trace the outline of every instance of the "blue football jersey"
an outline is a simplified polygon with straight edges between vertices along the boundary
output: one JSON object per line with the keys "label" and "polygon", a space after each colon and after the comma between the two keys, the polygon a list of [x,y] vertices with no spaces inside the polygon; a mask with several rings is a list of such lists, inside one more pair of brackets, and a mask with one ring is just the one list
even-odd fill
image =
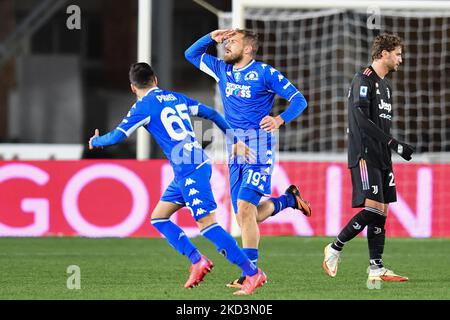
{"label": "blue football jersey", "polygon": [[138,128],[142,126],[150,133],[161,147],[164,153],[169,160],[174,170],[175,177],[183,177],[194,171],[199,165],[209,160],[196,138],[190,119],[190,115],[197,116],[200,103],[179,93],[160,89],[155,87],[133,105],[128,114],[117,128],[128,137]]}
{"label": "blue football jersey", "polygon": [[259,129],[261,120],[271,113],[276,93],[277,94],[290,101],[294,96],[299,94],[297,88],[290,83],[279,71],[269,65],[254,60],[245,67],[241,69],[234,69],[232,65],[224,63],[226,62],[210,55],[204,54],[200,66],[201,70],[205,71],[209,74],[215,75],[220,90],[225,113],[225,117],[232,127],[238,129]]}
{"label": "blue football jersey", "polygon": [[240,69],[234,69],[232,65],[206,53],[207,47],[216,42],[208,35],[199,40],[187,51],[186,56],[188,60],[201,70],[215,79],[218,84],[220,91],[225,113],[225,117],[232,127],[236,129],[259,129],[261,120],[271,113],[276,93],[288,101],[301,94],[295,86],[276,69],[271,66],[264,63],[253,60],[246,66]]}

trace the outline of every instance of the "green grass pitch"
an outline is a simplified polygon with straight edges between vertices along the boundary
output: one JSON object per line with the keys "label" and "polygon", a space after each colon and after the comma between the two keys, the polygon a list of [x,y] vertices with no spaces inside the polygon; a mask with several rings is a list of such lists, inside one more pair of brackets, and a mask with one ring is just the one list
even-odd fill
{"label": "green grass pitch", "polygon": [[[230,264],[216,252],[212,244],[201,238],[193,239],[194,243],[215,263],[214,269],[200,286],[190,290],[184,289],[183,285],[188,276],[188,261],[173,250],[164,239],[101,239],[67,238],[0,239],[0,299],[133,299],[170,300],[175,299],[202,300],[291,299],[450,299],[450,239],[417,239],[387,238],[384,261],[397,272],[410,277],[410,281],[402,283],[382,283],[381,289],[369,290],[366,285],[368,260],[367,243],[363,238],[354,239],[345,248],[337,277],[333,279],[326,276],[322,269],[323,247],[330,242],[330,238],[282,237],[263,237],[260,246],[260,265],[268,276],[268,283],[249,297],[236,297],[232,295],[233,289],[225,288],[225,284],[239,275],[238,268]],[[81,290],[69,290],[66,285],[69,275],[66,268],[71,265],[78,265],[81,271]]]}

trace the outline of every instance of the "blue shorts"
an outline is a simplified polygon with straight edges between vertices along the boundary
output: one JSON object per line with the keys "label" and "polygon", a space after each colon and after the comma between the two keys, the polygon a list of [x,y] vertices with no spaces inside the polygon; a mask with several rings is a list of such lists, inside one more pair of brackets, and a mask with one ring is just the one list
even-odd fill
{"label": "blue shorts", "polygon": [[238,212],[238,208],[237,204],[238,200],[244,200],[257,206],[263,196],[269,196],[271,193],[271,177],[274,165],[272,154],[270,154],[270,161],[266,164],[229,164],[230,178],[230,184],[231,198],[234,211],[236,213]]}
{"label": "blue shorts", "polygon": [[212,170],[210,163],[206,163],[196,170],[187,176],[180,179],[174,179],[165,191],[161,198],[161,201],[173,203],[188,207],[194,219],[197,221],[203,218],[216,210],[217,206],[212,191],[210,181]]}

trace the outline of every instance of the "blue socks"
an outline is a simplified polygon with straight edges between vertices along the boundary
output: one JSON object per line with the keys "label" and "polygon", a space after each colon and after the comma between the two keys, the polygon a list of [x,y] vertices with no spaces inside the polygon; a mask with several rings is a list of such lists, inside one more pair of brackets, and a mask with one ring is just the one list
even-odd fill
{"label": "blue socks", "polygon": [[239,266],[245,274],[251,276],[255,275],[258,271],[256,265],[252,263],[245,253],[239,247],[235,239],[229,234],[219,225],[215,223],[200,231],[202,232],[200,233],[216,245],[218,251],[231,262]]}
{"label": "blue socks", "polygon": [[285,193],[285,194],[277,198],[270,198],[269,200],[273,202],[275,207],[275,209],[272,215],[273,216],[274,216],[283,210],[287,208],[294,208],[296,203],[295,197],[290,193]]}
{"label": "blue socks", "polygon": [[[257,266],[258,256],[259,256],[258,251],[258,249],[248,248],[242,248],[243,251],[247,256],[252,263],[256,266]],[[242,275],[242,276],[246,276],[247,275],[243,270]]]}
{"label": "blue socks", "polygon": [[151,223],[159,232],[165,236],[167,240],[174,249],[183,255],[187,256],[193,265],[194,264],[201,260],[201,255],[198,250],[184,233],[182,229],[168,219],[152,219]]}
{"label": "blue socks", "polygon": [[[243,274],[252,276],[257,273],[256,263],[253,263],[252,260],[257,261],[258,255],[258,249],[246,249],[246,252],[240,249],[235,239],[230,235],[219,225],[215,223],[206,228],[201,231],[201,234],[216,245],[218,251],[231,262],[239,266],[242,270]],[[192,264],[199,262],[202,256],[198,250],[184,233],[182,229],[168,219],[152,219],[151,223],[160,233],[164,235],[171,246],[181,254],[188,257]]]}

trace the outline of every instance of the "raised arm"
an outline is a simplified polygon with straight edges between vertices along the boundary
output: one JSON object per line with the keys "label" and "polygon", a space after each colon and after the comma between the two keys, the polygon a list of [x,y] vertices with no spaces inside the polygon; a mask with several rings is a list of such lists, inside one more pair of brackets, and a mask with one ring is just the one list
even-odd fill
{"label": "raised arm", "polygon": [[198,40],[185,51],[185,58],[191,63],[202,71],[214,78],[219,83],[219,76],[220,68],[224,63],[223,61],[217,58],[206,53],[208,48],[212,45],[217,43],[221,43],[230,37],[234,35],[235,31],[230,29],[225,30],[217,30],[204,36]]}

